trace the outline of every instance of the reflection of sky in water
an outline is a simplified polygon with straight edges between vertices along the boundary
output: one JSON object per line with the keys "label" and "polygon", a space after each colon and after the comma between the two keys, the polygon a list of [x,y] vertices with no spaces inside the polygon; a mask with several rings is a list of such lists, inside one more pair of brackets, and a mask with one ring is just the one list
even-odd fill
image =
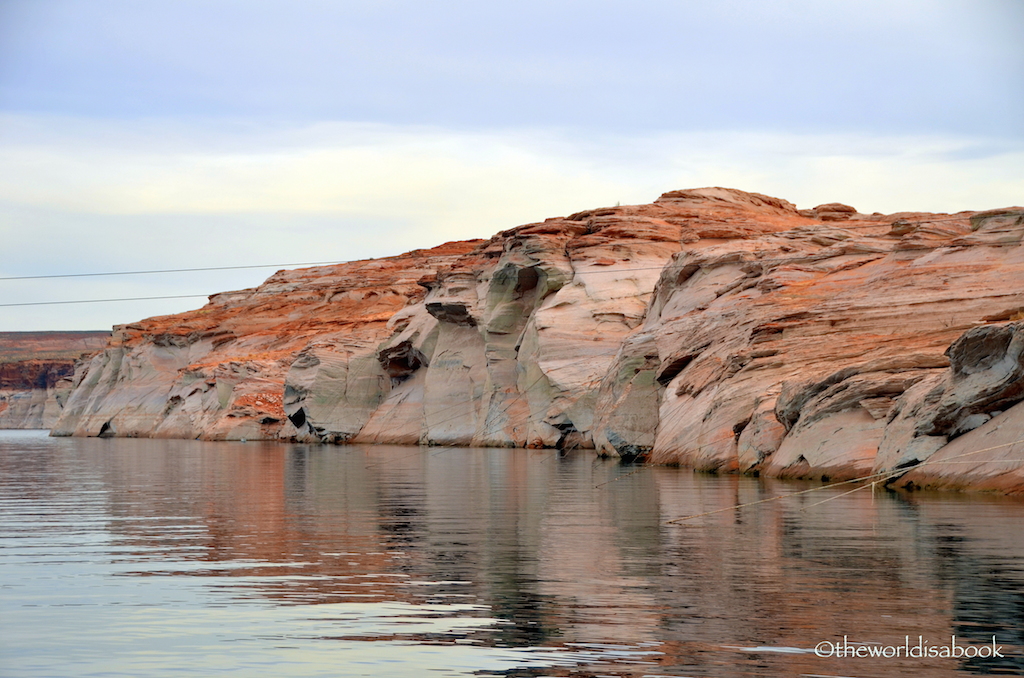
{"label": "reflection of sky in water", "polygon": [[[775,496],[796,486],[734,477],[700,476],[676,469],[631,470],[584,455],[562,457],[549,451],[318,447],[173,441],[53,439],[0,433],[0,676],[216,675],[317,676],[649,676],[902,675],[941,676],[1023,670],[1019,649],[1024,646],[1024,538],[1017,528],[1024,513],[1022,502],[992,498],[858,493],[801,511],[842,488],[708,517],[684,526],[665,526],[666,519]],[[1003,662],[893,661],[862,664],[815,658],[808,650],[817,642],[847,635],[859,642],[901,643],[905,634],[940,642],[952,635],[979,642],[993,634],[1016,655]]]}
{"label": "reflection of sky in water", "polygon": [[[55,620],[51,610],[35,625],[29,616],[21,631],[5,629],[5,675],[76,675],[76,666],[85,674],[150,676],[174,674],[203,675],[217,674],[295,676],[350,676],[367,675],[416,676],[429,669],[432,675],[459,675],[481,670],[500,672],[511,668],[575,662],[571,652],[489,647],[465,644],[475,630],[490,627],[497,620],[463,615],[485,610],[457,605],[412,605],[405,603],[350,603],[301,606],[273,606],[217,602],[197,587],[156,577],[135,589],[132,602],[119,607],[82,598],[70,605],[83,607]],[[47,629],[45,642],[39,642],[40,626]]]}

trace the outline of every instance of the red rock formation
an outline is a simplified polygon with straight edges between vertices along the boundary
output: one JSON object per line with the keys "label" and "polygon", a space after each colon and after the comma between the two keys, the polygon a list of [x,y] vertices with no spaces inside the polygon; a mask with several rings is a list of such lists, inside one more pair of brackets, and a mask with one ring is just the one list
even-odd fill
{"label": "red rock formation", "polygon": [[110,332],[88,331],[40,331],[38,332],[0,332],[0,363],[16,362],[24,360],[66,360],[71,362],[85,354],[92,353],[104,347]]}
{"label": "red rock formation", "polygon": [[109,347],[76,375],[76,390],[63,417],[54,429],[54,435],[103,435],[221,439],[277,439],[287,421],[283,408],[284,376],[301,349],[371,352],[388,335],[387,322],[396,312],[422,298],[426,291],[418,282],[475,248],[477,242],[448,244],[395,257],[276,273],[257,288],[213,295],[205,308],[177,315],[157,317],[115,328]]}
{"label": "red rock formation", "polygon": [[62,379],[72,377],[74,370],[74,362],[69,360],[35,360],[31,359],[17,362],[0,363],[0,384],[4,389],[17,390],[47,389],[52,388]]}
{"label": "red rock formation", "polygon": [[[597,209],[510,229],[486,241],[452,244],[391,258],[277,273],[257,289],[214,295],[205,309],[119,327],[109,348],[76,377],[76,387],[56,434],[234,438],[280,438],[315,441],[584,448],[710,470],[755,472],[776,476],[848,478],[918,466],[947,443],[1012,412],[1015,388],[985,405],[983,390],[958,382],[945,350],[972,327],[1006,325],[1024,313],[1024,212],[1019,208],[983,213],[866,215],[838,202],[800,211],[783,199],[713,187],[667,193],[653,204]],[[999,339],[965,340],[977,351],[1008,352]],[[951,403],[941,422],[928,412],[933,399]]]}

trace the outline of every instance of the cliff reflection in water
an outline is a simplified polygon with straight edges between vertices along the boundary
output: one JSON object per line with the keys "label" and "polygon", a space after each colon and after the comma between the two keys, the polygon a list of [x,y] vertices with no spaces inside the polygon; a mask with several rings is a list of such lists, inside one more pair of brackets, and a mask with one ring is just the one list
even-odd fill
{"label": "cliff reflection in water", "polygon": [[[1024,670],[1024,540],[1019,529],[1024,503],[983,496],[898,495],[867,490],[840,497],[843,486],[669,525],[665,521],[813,487],[741,477],[696,475],[679,469],[625,467],[584,455],[561,456],[554,451],[213,443],[150,440],[40,439],[37,449],[2,456],[3,498],[11,506],[57,506],[56,500],[89,491],[102,505],[78,508],[80,518],[90,512],[109,536],[109,560],[118,578],[166,577],[203,582],[219,607],[237,602],[296,608],[343,603],[410,604],[463,620],[458,625],[432,629],[391,627],[275,626],[274,637],[341,643],[403,640],[418,645],[468,643],[486,647],[557,648],[568,652],[541,669],[506,669],[507,675],[765,675],[945,675]],[[945,643],[953,633],[964,642],[985,643],[995,634],[1009,657],[1003,660],[836,660],[795,651],[847,636],[853,641],[902,644],[905,635]]]}

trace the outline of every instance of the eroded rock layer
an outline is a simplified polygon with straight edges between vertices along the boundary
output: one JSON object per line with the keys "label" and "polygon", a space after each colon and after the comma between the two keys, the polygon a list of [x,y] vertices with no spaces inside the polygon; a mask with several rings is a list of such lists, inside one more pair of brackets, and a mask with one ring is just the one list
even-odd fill
{"label": "eroded rock layer", "polygon": [[891,482],[1022,491],[1024,481],[1011,444],[975,457],[988,471],[960,461],[964,449],[1009,435],[1019,418],[1024,439],[1022,360],[1024,337],[1024,209],[954,214],[863,214],[837,202],[802,211],[782,199],[715,187],[667,193],[652,204],[593,210],[507,230],[486,241],[455,243],[391,258],[277,273],[257,289],[214,295],[202,310],[117,327],[109,348],[80,369],[56,434],[189,437],[213,439],[279,438],[303,441],[578,448],[707,470],[753,472],[785,477],[852,478],[872,474]]}
{"label": "eroded rock layer", "polygon": [[71,390],[75,360],[104,347],[110,333],[100,332],[0,332],[0,429],[47,429],[55,423]]}

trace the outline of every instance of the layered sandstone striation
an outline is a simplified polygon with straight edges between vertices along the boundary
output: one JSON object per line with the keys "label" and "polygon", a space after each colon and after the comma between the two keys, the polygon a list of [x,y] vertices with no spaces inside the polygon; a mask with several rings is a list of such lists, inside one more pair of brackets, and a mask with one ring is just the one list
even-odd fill
{"label": "layered sandstone striation", "polygon": [[388,259],[278,272],[257,288],[214,294],[204,308],[183,314],[157,317],[115,328],[107,349],[79,367],[74,378],[75,388],[52,434],[57,435],[232,439],[274,439],[295,434],[284,411],[285,378],[293,364],[318,355],[342,373],[341,408],[376,407],[373,394],[388,378],[380,365],[367,365],[366,356],[376,360],[377,346],[391,334],[387,323],[399,311],[423,298],[426,291],[420,282],[477,248],[477,242],[453,243]]}
{"label": "layered sandstone striation", "polygon": [[838,479],[870,475],[895,483],[1024,491],[1024,445],[1003,444],[1024,436],[1024,297],[1024,208],[954,214],[864,214],[837,202],[802,211],[784,200],[730,189],[712,188],[669,192],[652,204],[597,209],[514,228],[485,241],[454,243],[397,257],[277,273],[257,289],[214,295],[203,310],[117,327],[109,347],[81,369],[55,434],[270,439],[305,441],[576,448],[714,471]]}
{"label": "layered sandstone striation", "polygon": [[[778,477],[822,477],[844,479],[876,474],[879,479],[930,485],[936,472],[963,478],[974,463],[941,465],[931,456],[964,436],[951,450],[974,444],[978,426],[1005,426],[1016,415],[1007,409],[1024,397],[1014,339],[1018,326],[1011,321],[1024,317],[1024,209],[953,215],[862,215],[830,205],[824,222],[763,236],[685,247],[664,270],[642,327],[631,336],[618,360],[620,377],[606,380],[598,419],[617,435],[616,418],[643,417],[650,409],[634,396],[617,402],[615,392],[640,381],[658,410],[656,426],[641,427],[621,442],[603,448],[644,450],[653,462],[681,464],[704,470],[755,472]],[[901,481],[892,472],[930,461]],[[999,487],[1019,491],[1024,485],[1015,480]],[[1004,462],[999,474],[1014,474],[1011,462]],[[821,217],[821,207],[803,214]],[[634,377],[625,366],[636,365]]]}
{"label": "layered sandstone striation", "polygon": [[75,361],[105,347],[109,333],[104,332],[0,332],[0,429],[48,429],[56,422],[71,390]]}

